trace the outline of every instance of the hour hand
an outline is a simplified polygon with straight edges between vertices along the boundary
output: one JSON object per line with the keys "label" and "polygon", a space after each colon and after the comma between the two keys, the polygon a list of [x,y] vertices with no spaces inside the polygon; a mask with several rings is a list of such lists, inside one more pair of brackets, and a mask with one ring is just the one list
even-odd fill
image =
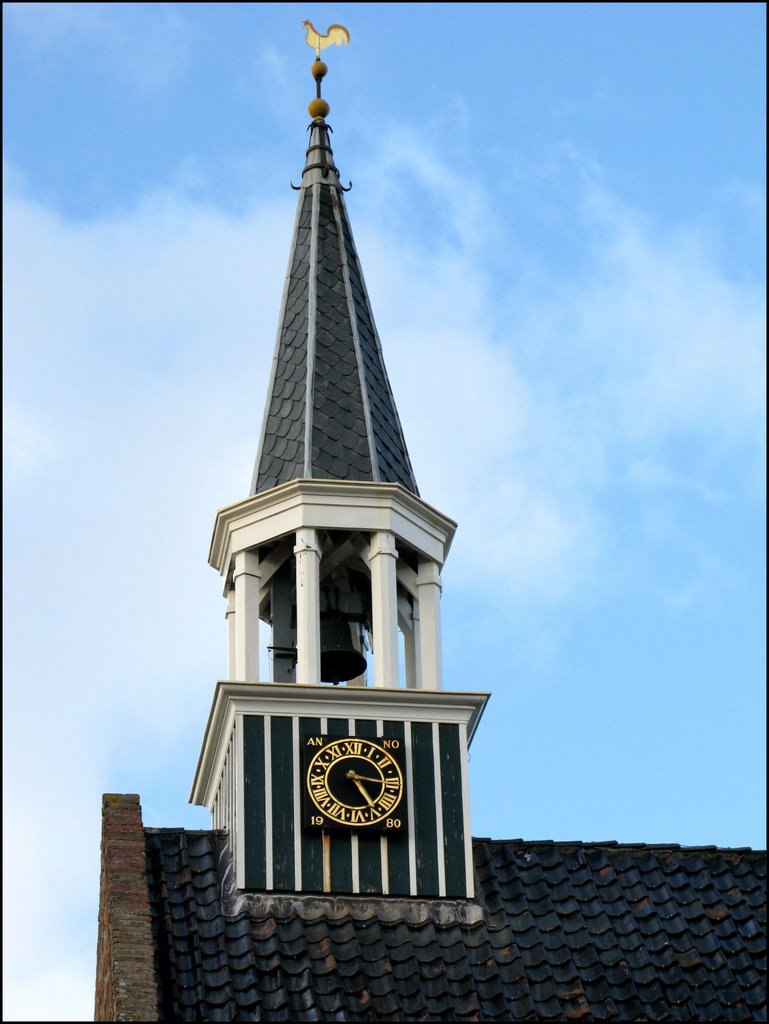
{"label": "hour hand", "polygon": [[348,773],[348,777],[350,777],[366,800],[370,807],[374,807],[374,802],[360,780],[360,777],[353,773]]}

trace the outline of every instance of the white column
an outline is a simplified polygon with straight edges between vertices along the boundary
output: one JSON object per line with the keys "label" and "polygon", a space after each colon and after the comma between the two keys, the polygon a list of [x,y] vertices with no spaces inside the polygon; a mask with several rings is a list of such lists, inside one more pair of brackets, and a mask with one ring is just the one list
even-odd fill
{"label": "white column", "polygon": [[404,632],[406,673],[406,687],[421,688],[421,667],[419,655],[420,622],[419,617],[418,604],[415,600],[415,605],[412,615],[413,629],[408,632]]}
{"label": "white column", "polygon": [[399,626],[404,642],[405,682],[406,688],[420,688],[419,675],[418,639],[419,633],[418,602],[416,598],[406,597],[401,593],[398,598]]}
{"label": "white column", "polygon": [[374,687],[396,687],[400,686],[399,673],[396,565],[398,555],[394,537],[390,532],[380,531],[372,535],[368,556],[371,572],[373,652],[374,660]]}
{"label": "white column", "polygon": [[236,638],[235,625],[236,621],[235,608],[235,587],[233,584],[227,592],[227,606],[225,616],[227,624],[228,679],[233,681],[237,679],[236,668]]}
{"label": "white column", "polygon": [[234,580],[235,600],[235,658],[235,669],[234,678],[239,681],[259,681],[259,611],[260,581],[258,552],[254,550],[240,551],[235,556]]}
{"label": "white column", "polygon": [[419,658],[421,667],[420,678],[421,688],[438,690],[442,688],[441,643],[440,600],[442,588],[438,564],[432,561],[421,561],[417,575],[417,584],[419,611]]}
{"label": "white column", "polygon": [[297,531],[294,552],[296,559],[297,656],[296,681],[300,684],[318,684],[320,680],[320,598],[319,583],[321,554],[315,529],[304,528]]}

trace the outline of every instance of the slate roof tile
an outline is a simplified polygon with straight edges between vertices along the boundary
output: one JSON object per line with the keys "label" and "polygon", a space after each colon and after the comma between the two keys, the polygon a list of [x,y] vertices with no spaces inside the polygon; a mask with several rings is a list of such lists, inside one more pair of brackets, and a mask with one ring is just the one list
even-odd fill
{"label": "slate roof tile", "polygon": [[743,981],[741,986],[744,1000],[747,1006],[758,1008],[761,1007],[765,1008],[766,1002],[766,997],[765,988],[762,984],[761,979],[756,976],[753,984],[749,986],[747,981]]}
{"label": "slate roof tile", "polygon": [[[253,494],[306,474],[302,451],[285,449],[277,453],[272,443],[274,436],[287,436],[297,442],[304,437],[306,420],[310,418],[312,439],[310,475],[325,478],[393,481],[418,494],[387,374],[341,193],[330,185],[315,184],[302,189],[299,196],[299,213],[283,306],[281,310],[272,379],[255,472]],[[305,402],[308,382],[315,397],[310,410]],[[313,379],[306,378],[314,365]],[[316,203],[317,219],[312,215]]]}
{"label": "slate roof tile", "polygon": [[[481,917],[467,925],[460,916],[415,914],[408,900],[338,897],[332,901],[262,898],[260,911],[246,901],[232,917],[223,912],[224,885],[217,872],[224,834],[145,829],[161,1005],[178,1020],[265,1020],[678,1019],[763,1019],[765,1012],[765,938],[759,919],[765,907],[763,855],[748,852],[692,851],[664,849],[478,842],[475,848]],[[702,895],[718,892],[708,915]],[[711,865],[727,888],[715,886]]]}

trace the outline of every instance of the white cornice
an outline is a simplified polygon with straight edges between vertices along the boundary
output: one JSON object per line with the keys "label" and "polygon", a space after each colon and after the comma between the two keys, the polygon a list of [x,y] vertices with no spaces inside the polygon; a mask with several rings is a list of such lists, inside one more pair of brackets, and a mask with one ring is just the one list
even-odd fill
{"label": "white cornice", "polygon": [[386,530],[413,547],[421,554],[443,564],[458,525],[398,483],[296,479],[218,510],[209,552],[209,563],[223,575],[227,574],[234,554],[304,527],[327,529]]}
{"label": "white cornice", "polygon": [[466,725],[469,745],[490,695],[485,692],[424,690],[397,688],[377,688],[269,683],[246,683],[219,681],[217,685],[194,778],[190,800],[193,804],[211,807],[224,755],[235,716],[244,714],[379,719],[394,721],[422,721]]}

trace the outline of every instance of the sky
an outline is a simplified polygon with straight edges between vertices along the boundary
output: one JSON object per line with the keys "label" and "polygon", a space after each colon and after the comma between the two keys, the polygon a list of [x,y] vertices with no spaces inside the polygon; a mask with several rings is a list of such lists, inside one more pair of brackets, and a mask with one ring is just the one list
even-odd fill
{"label": "sky", "polygon": [[472,828],[481,837],[765,847],[765,7],[761,4],[79,4],[3,4],[4,268],[4,1020],[83,1020],[93,1016],[102,792],[140,793],[145,826],[208,828],[208,812],[187,803],[215,682],[227,674],[222,583],[206,561],[216,510],[248,496],[287,260],[314,86],[301,21],[348,26],[351,45],[328,51],[324,92],[350,218],[421,496],[460,524],[442,575],[444,686],[493,693],[470,750]]}

